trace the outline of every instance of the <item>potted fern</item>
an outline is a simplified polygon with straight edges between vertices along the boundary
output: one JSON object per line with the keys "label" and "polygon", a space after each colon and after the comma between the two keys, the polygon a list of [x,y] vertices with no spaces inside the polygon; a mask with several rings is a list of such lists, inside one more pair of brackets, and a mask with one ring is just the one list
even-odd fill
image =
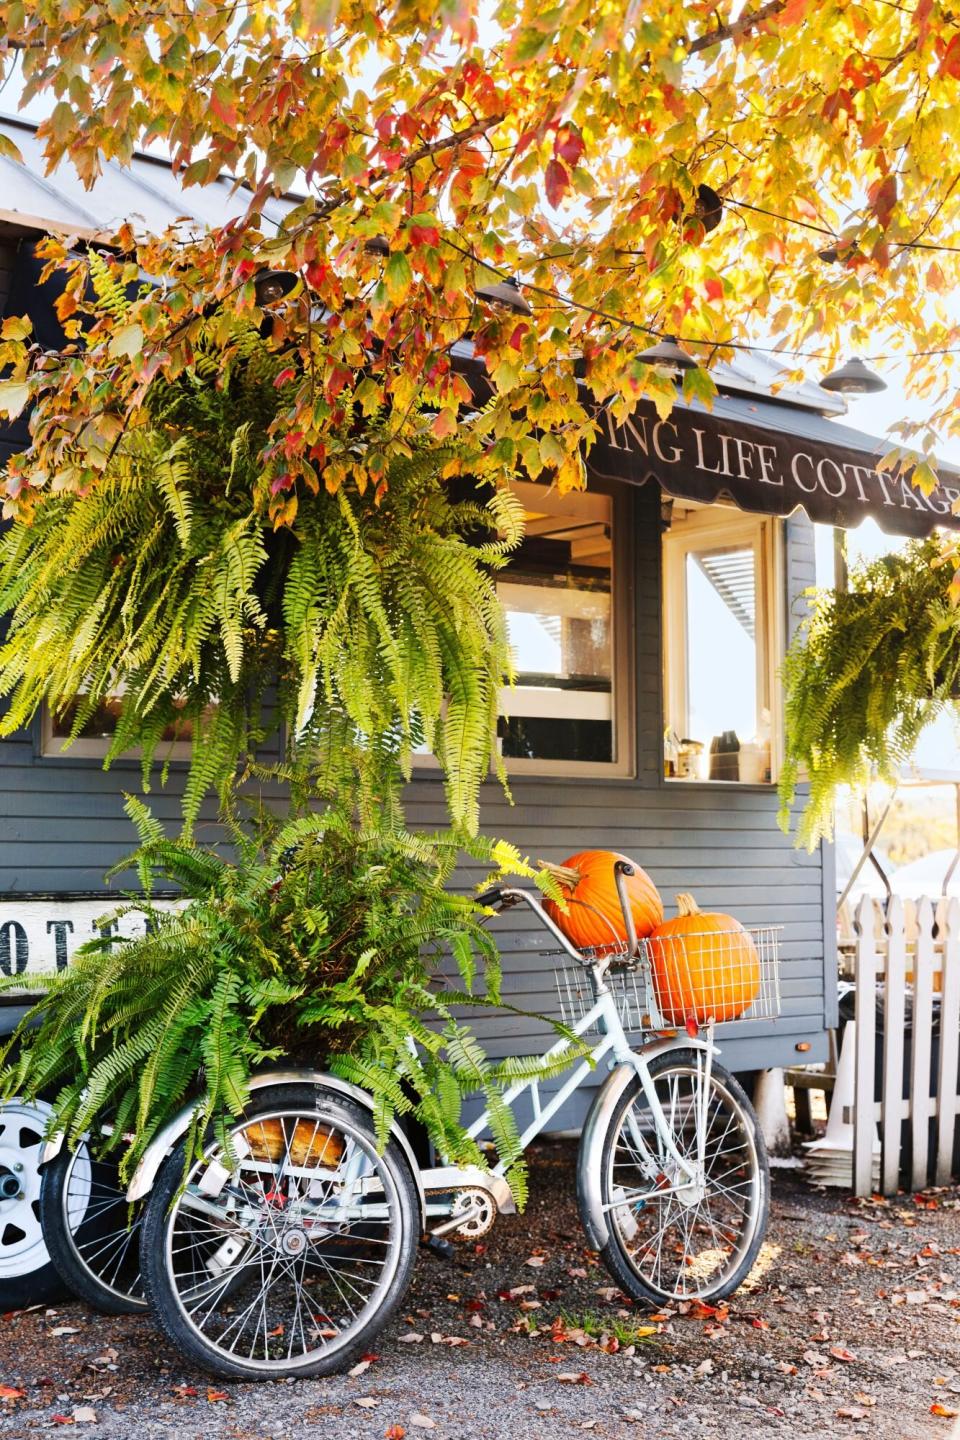
{"label": "potted fern", "polygon": [[783,825],[802,774],[810,784],[798,828],[798,841],[811,847],[832,833],[834,797],[839,786],[864,787],[874,776],[891,782],[910,759],[922,730],[941,713],[953,707],[960,691],[960,617],[953,582],[954,572],[936,539],[929,539],[852,570],[848,590],[813,591],[810,613],[797,633],[784,663],[786,755],[780,783]]}

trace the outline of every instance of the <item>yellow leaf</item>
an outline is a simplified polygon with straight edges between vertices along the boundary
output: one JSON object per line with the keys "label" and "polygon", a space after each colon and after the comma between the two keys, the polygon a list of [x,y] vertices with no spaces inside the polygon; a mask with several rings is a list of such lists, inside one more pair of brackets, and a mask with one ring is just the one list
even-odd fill
{"label": "yellow leaf", "polygon": [[13,381],[0,382],[0,414],[11,420],[18,416],[29,402],[31,393],[29,386],[25,383]]}

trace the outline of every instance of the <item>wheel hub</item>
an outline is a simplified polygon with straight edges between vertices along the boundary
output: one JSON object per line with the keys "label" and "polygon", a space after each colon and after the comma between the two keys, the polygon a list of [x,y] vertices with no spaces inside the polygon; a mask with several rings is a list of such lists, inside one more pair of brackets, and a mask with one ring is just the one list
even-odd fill
{"label": "wheel hub", "polygon": [[290,1227],[283,1234],[280,1241],[280,1247],[287,1255],[294,1256],[302,1254],[307,1247],[307,1237],[305,1231],[299,1227]]}

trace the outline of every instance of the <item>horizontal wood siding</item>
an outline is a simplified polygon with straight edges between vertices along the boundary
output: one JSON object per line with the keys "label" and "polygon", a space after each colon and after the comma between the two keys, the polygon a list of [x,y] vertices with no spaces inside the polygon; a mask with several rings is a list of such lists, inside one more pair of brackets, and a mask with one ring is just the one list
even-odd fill
{"label": "horizontal wood siding", "polygon": [[[776,825],[777,796],[768,788],[668,785],[661,777],[660,495],[652,485],[633,492],[633,600],[636,615],[637,773],[635,780],[516,777],[511,805],[493,782],[486,787],[481,811],[484,832],[511,840],[525,854],[559,861],[580,848],[613,848],[633,856],[647,868],[668,901],[679,889],[693,889],[702,907],[732,911],[747,924],[783,924],[783,1020],[743,1040],[733,1030],[725,1042],[725,1059],[742,1068],[789,1062],[800,1039],[813,1044],[808,1059],[824,1055],[825,996],[832,990],[832,951],[824,958],[825,889],[821,854],[797,851]],[[132,836],[122,810],[122,791],[139,788],[139,769],[132,763],[118,764],[106,775],[95,761],[41,758],[35,733],[0,742],[0,894],[96,891],[106,868],[130,849]],[[504,997],[521,1010],[555,1012],[553,959],[532,917],[515,913],[492,922],[504,955]],[[492,1054],[522,1053],[542,1046],[550,1037],[543,1025],[520,1014],[471,1016]],[[793,614],[799,592],[813,581],[812,527],[790,520],[785,527],[787,612]],[[442,784],[430,771],[419,771],[408,795],[408,823],[428,830],[445,824]],[[169,788],[152,796],[155,811],[174,826],[177,815],[177,785],[183,769],[174,766]],[[461,876],[465,887],[480,879],[479,867],[466,865]],[[567,1116],[575,1124],[581,1107],[573,1106]]]}

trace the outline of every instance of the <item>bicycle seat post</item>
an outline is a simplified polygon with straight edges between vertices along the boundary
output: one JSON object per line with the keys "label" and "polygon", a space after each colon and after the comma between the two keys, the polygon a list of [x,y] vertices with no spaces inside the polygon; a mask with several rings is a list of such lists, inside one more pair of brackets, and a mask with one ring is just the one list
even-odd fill
{"label": "bicycle seat post", "polygon": [[617,860],[614,865],[616,887],[626,929],[626,934],[631,957],[637,958],[639,954],[639,944],[632,910],[626,888],[627,879],[636,873],[636,869],[631,863],[621,860]]}

